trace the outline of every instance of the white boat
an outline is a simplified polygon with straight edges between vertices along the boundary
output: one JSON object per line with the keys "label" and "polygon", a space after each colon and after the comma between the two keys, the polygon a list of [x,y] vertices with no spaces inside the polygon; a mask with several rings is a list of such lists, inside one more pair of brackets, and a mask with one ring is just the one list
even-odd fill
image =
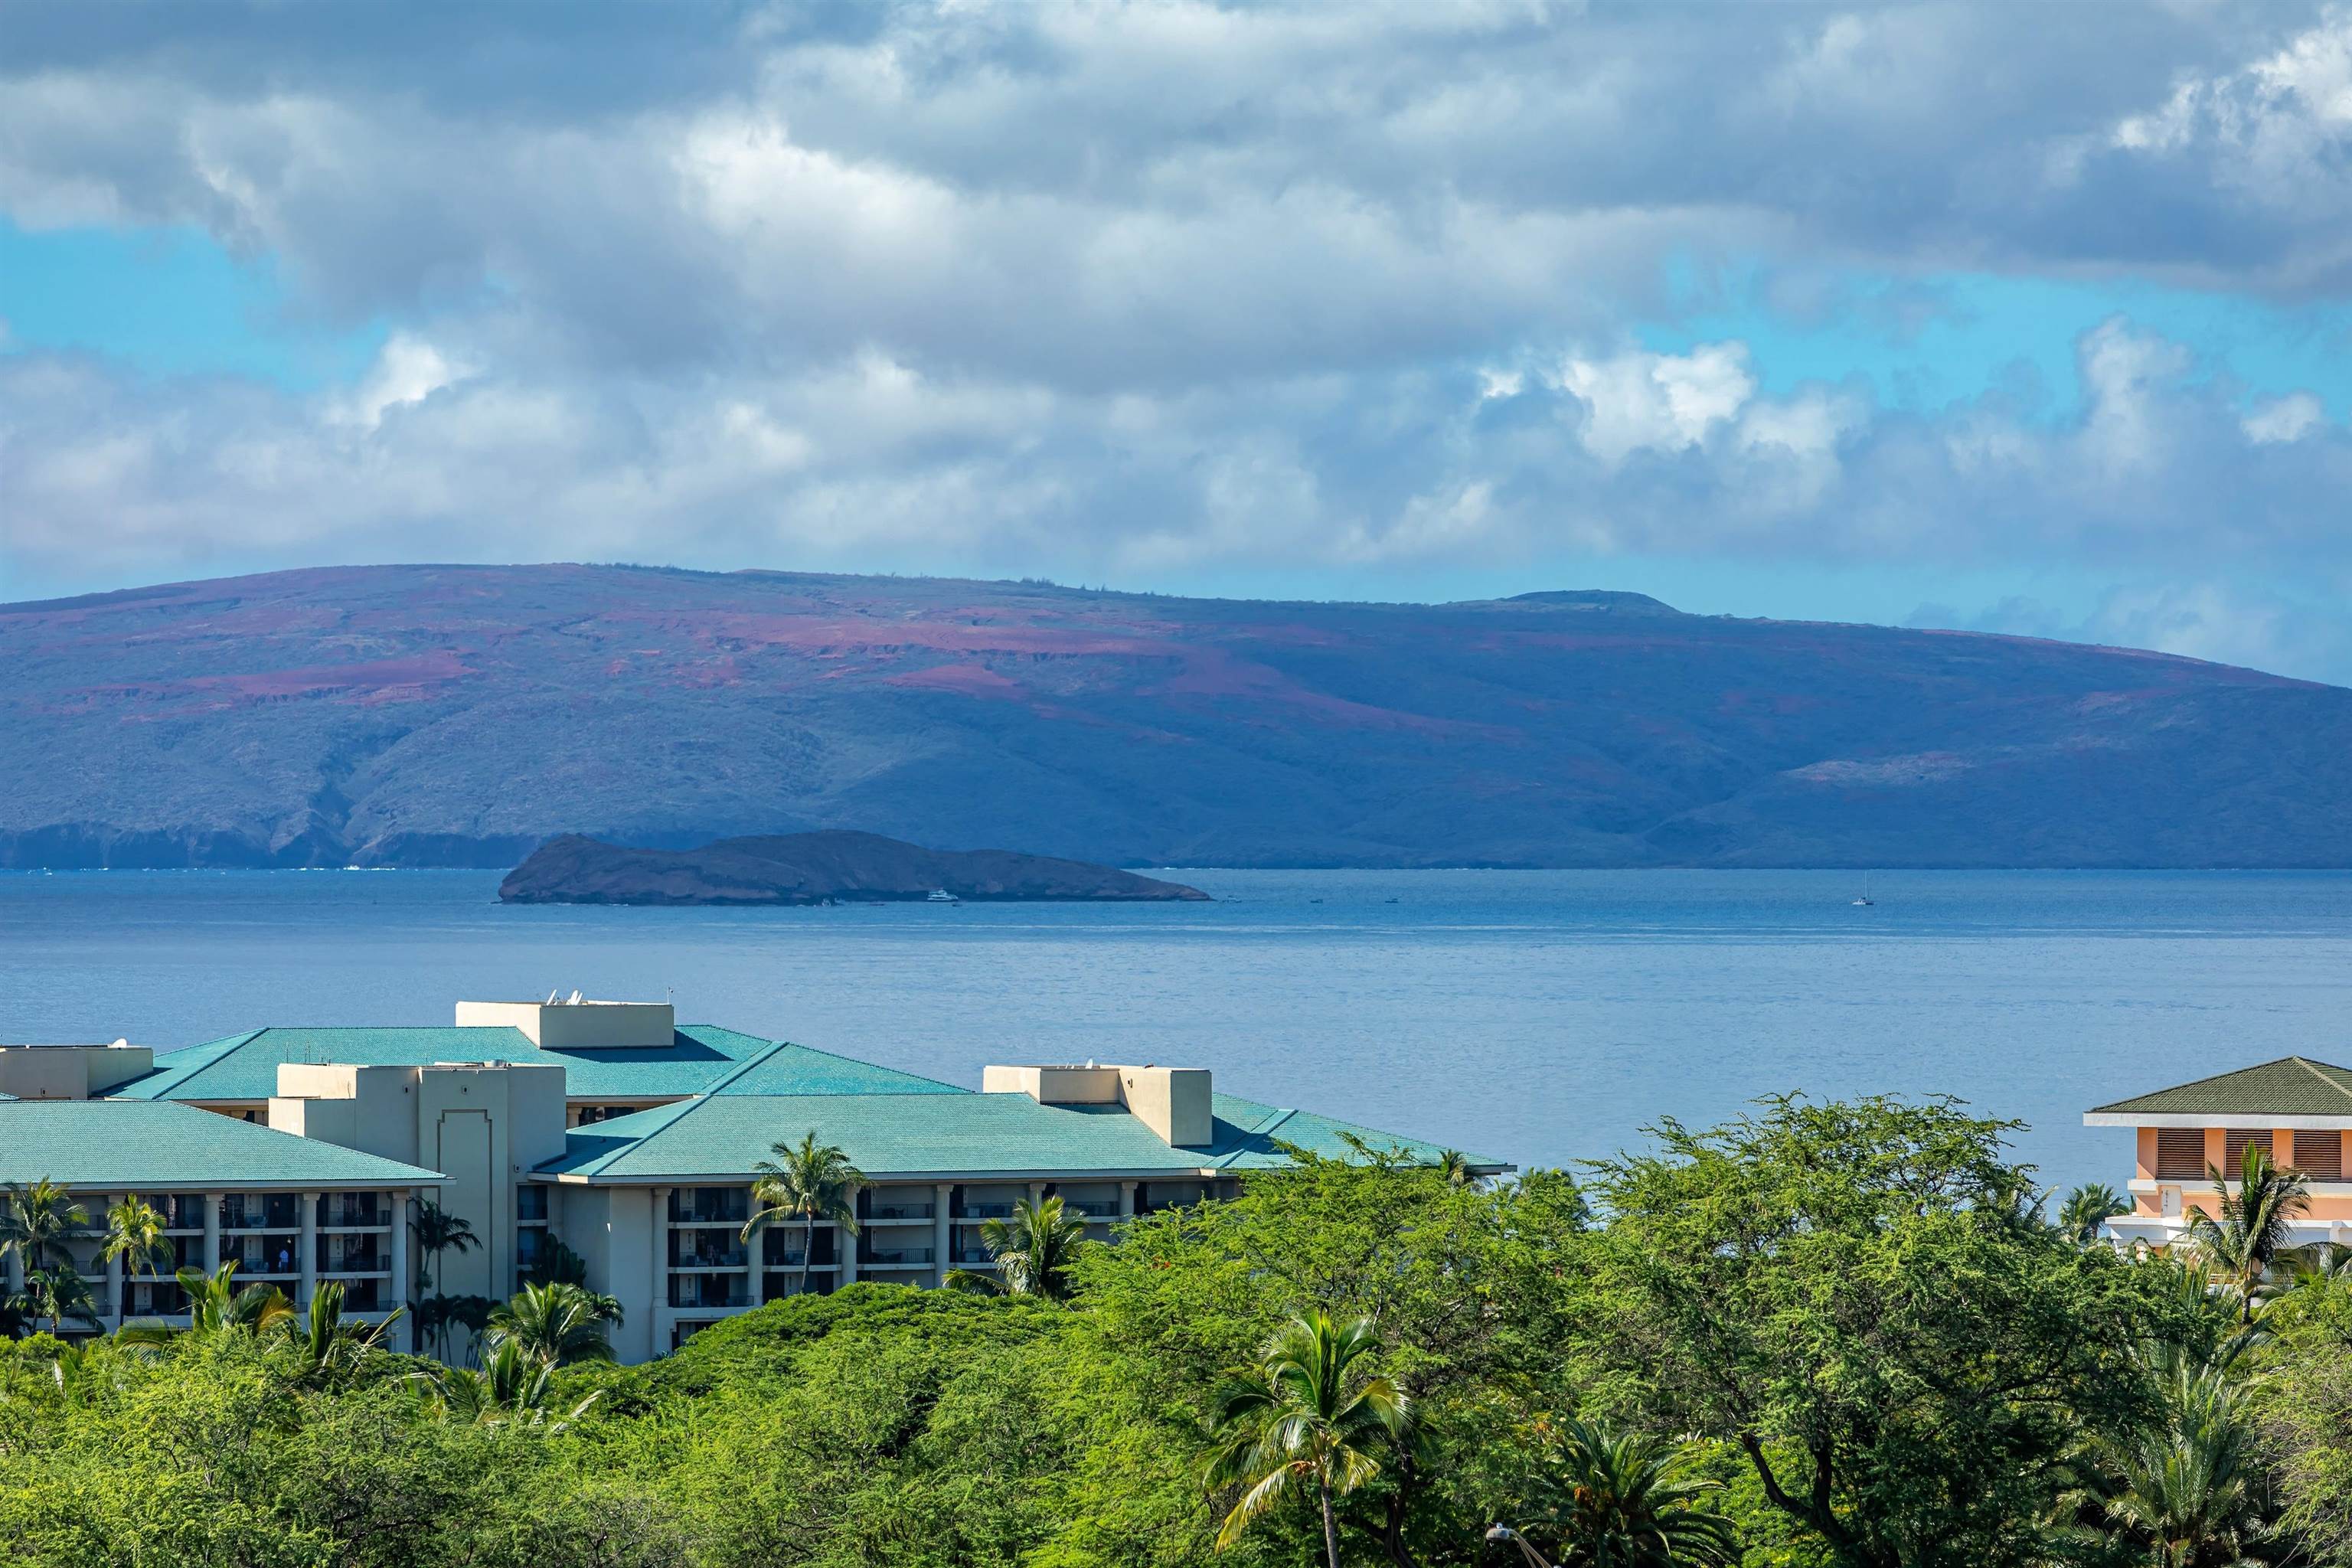
{"label": "white boat", "polygon": [[935,889],[928,897],[927,901],[934,903],[961,903],[960,898],[944,889]]}
{"label": "white boat", "polygon": [[1865,871],[1862,893],[1852,900],[1853,907],[1874,907],[1875,902],[1869,895],[1869,874]]}

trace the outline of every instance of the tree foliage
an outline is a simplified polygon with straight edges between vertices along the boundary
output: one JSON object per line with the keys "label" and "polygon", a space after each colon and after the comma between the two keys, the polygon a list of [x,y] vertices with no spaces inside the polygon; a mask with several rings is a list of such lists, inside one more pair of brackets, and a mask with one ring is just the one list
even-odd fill
{"label": "tree foliage", "polygon": [[1114,1246],[1079,1246],[1053,1273],[1063,1297],[917,1290],[869,1281],[733,1316],[646,1367],[599,1360],[600,1309],[575,1281],[541,1281],[505,1305],[431,1296],[419,1308],[480,1327],[481,1364],[452,1369],[391,1353],[326,1293],[299,1317],[277,1292],[187,1270],[194,1327],[142,1326],[71,1343],[37,1332],[0,1348],[0,1562],[454,1568],[581,1563],[595,1568],[1488,1568],[1515,1560],[1498,1521],[1556,1563],[1771,1568],[2086,1568],[2352,1562],[2352,1276],[2328,1258],[2273,1252],[2252,1290],[2232,1271],[2084,1243],[2073,1204],[2045,1221],[2032,1174],[2007,1157],[2004,1127],[1941,1102],[1786,1100],[1706,1132],[1662,1126],[1642,1149],[1583,1171],[1473,1183],[1375,1150],[1252,1176],[1241,1197],[1135,1217]]}

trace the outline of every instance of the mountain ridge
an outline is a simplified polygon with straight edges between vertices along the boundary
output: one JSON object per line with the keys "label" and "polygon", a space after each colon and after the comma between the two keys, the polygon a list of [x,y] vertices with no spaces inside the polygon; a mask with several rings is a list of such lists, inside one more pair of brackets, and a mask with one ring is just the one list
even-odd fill
{"label": "mountain ridge", "polygon": [[562,564],[319,568],[0,605],[0,865],[512,865],[547,838],[572,832],[667,849],[722,837],[846,827],[943,846],[1011,843],[1059,858],[1127,865],[2335,866],[2352,864],[2352,691],[2168,655],[1981,634],[1692,616],[1642,595],[1574,588],[1446,605],[1196,599],[1028,583]]}

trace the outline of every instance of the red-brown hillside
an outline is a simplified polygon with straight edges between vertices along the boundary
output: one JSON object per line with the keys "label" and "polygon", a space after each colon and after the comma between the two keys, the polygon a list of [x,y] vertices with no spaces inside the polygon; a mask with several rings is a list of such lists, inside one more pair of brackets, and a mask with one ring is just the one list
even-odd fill
{"label": "red-brown hillside", "polygon": [[1127,864],[2338,865],[2352,863],[2352,692],[2151,654],[1990,637],[1683,616],[1640,595],[1570,594],[1440,606],[1184,600],[1009,584],[565,566],[330,568],[0,607],[0,864],[48,865],[510,864],[547,837],[574,831],[651,846],[837,826],[944,847],[986,846]]}

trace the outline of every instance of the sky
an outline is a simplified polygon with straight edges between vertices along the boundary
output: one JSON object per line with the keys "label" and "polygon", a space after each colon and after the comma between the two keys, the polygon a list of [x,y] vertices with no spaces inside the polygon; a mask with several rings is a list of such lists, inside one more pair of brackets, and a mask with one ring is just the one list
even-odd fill
{"label": "sky", "polygon": [[0,600],[308,565],[393,561],[627,561],[692,566],[1021,576],[1174,593],[1429,601],[1586,586],[1641,591],[1696,612],[1948,626],[2141,646],[2352,685],[2352,3],[1701,4],[975,3],[48,5],[5,0],[0,47]]}

